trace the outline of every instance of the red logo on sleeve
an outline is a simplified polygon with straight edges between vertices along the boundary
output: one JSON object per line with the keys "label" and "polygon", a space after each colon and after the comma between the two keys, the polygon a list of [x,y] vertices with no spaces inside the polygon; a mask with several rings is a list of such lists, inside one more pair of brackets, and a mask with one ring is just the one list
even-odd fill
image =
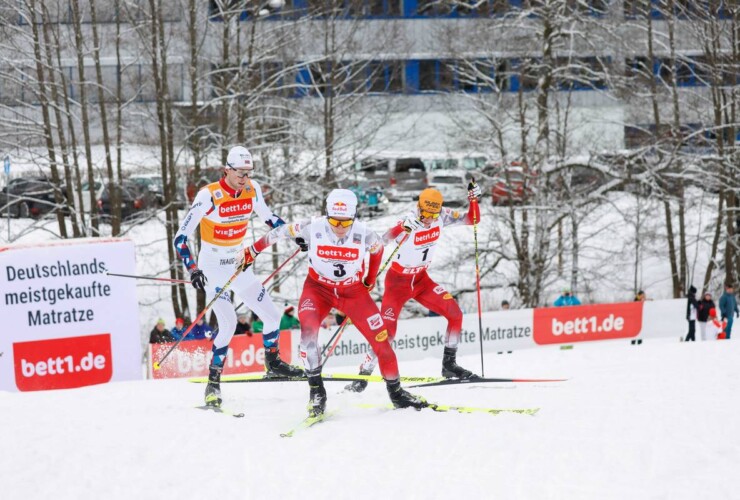
{"label": "red logo on sleeve", "polygon": [[318,246],[317,250],[317,254],[319,258],[334,260],[353,261],[359,259],[359,249],[350,247],[339,247],[322,245],[324,246]]}
{"label": "red logo on sleeve", "polygon": [[419,232],[415,234],[414,239],[414,245],[420,245],[427,244],[436,241],[440,236],[441,232],[439,227],[435,227],[428,230]]}
{"label": "red logo on sleeve", "polygon": [[630,303],[601,304],[582,306],[569,306],[534,309],[533,338],[537,344],[554,344],[636,337],[641,332],[642,326],[643,302],[628,302]]}
{"label": "red logo on sleeve", "polygon": [[16,385],[20,391],[30,391],[73,388],[110,382],[112,375],[112,361],[110,333],[96,335],[13,343],[13,353]]}

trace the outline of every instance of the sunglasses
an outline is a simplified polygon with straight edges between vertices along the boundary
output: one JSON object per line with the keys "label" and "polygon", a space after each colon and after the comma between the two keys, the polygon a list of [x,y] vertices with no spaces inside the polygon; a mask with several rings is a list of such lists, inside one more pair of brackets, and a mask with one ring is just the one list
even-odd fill
{"label": "sunglasses", "polygon": [[353,219],[346,220],[342,221],[335,219],[331,217],[327,217],[327,219],[328,223],[335,227],[340,227],[346,228],[350,227],[353,223]]}
{"label": "sunglasses", "polygon": [[439,211],[438,213],[434,213],[421,210],[420,211],[420,216],[423,218],[430,218],[435,219],[439,218],[440,215]]}
{"label": "sunglasses", "polygon": [[[253,170],[254,169],[236,169],[229,167],[230,170],[234,171],[237,178],[242,179],[243,179],[250,176]],[[240,171],[242,171],[245,173],[240,173]]]}

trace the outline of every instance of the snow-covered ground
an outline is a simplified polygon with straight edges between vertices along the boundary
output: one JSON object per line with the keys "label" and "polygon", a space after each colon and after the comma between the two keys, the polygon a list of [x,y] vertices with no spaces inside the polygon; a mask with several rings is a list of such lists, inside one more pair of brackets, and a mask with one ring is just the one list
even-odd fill
{"label": "snow-covered ground", "polygon": [[[538,415],[434,413],[430,411],[362,409],[355,404],[388,402],[383,384],[371,384],[363,394],[340,393],[344,383],[328,382],[328,410],[339,410],[329,420],[286,439],[279,436],[303,417],[308,396],[306,383],[224,384],[225,407],[246,413],[243,419],[193,409],[201,402],[203,386],[183,380],[124,382],[70,390],[32,393],[0,393],[0,426],[2,438],[0,489],[2,499],[175,499],[349,498],[439,499],[460,498],[550,499],[735,499],[740,485],[740,428],[734,422],[740,385],[740,345],[735,342],[679,343],[678,338],[632,346],[626,341],[579,344],[571,350],[540,348],[485,358],[487,377],[563,377],[567,382],[475,385],[413,389],[427,398],[440,403],[505,408],[540,407]],[[441,352],[433,358],[401,365],[404,375],[438,375]],[[480,360],[474,356],[460,359],[465,366],[477,368]],[[354,367],[329,366],[325,372],[354,371]]]}

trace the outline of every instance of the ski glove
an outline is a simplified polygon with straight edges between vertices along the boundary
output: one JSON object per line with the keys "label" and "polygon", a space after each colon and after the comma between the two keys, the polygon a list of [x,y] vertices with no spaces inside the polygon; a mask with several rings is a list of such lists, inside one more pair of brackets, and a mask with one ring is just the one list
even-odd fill
{"label": "ski glove", "polygon": [[253,245],[244,250],[244,259],[242,263],[242,270],[244,271],[254,263],[256,256],[258,256],[260,252],[256,252]]}
{"label": "ski glove", "polygon": [[468,197],[469,201],[477,200],[481,197],[482,193],[481,189],[479,185],[473,181],[471,181],[468,186]]}
{"label": "ski glove", "polygon": [[373,290],[375,285],[375,280],[371,280],[368,278],[366,278],[362,280],[363,284],[369,292]]}
{"label": "ski glove", "polygon": [[402,225],[403,229],[406,233],[410,233],[414,231],[423,227],[422,223],[418,217],[408,216],[402,221]]}
{"label": "ski glove", "polygon": [[305,240],[305,239],[301,237],[297,237],[294,242],[300,247],[300,251],[303,252],[307,252],[309,248],[308,242],[307,244]]}
{"label": "ski glove", "polygon": [[197,269],[190,274],[191,283],[196,290],[204,290],[207,283],[207,279],[202,270]]}

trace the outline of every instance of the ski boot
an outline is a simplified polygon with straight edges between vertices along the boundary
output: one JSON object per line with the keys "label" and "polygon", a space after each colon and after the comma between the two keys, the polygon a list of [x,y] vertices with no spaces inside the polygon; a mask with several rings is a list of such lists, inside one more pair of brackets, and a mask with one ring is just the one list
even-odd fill
{"label": "ski boot", "polygon": [[303,369],[288,364],[281,360],[279,356],[279,350],[276,346],[272,348],[265,348],[265,361],[266,377],[306,377],[305,373]]}
{"label": "ski boot", "polygon": [[424,398],[412,394],[408,392],[401,387],[399,379],[393,380],[386,380],[387,388],[390,398],[395,408],[404,408],[411,407],[419,409],[429,406],[429,403]]}
{"label": "ski boot", "polygon": [[323,383],[323,381],[320,374],[308,378],[310,390],[310,397],[308,405],[308,409],[309,417],[316,417],[323,415],[326,406],[327,396]]}
{"label": "ski boot", "polygon": [[442,365],[442,376],[445,378],[453,378],[464,379],[477,378],[479,377],[468,370],[463,368],[456,363],[456,356],[457,348],[444,347],[444,351]]}
{"label": "ski boot", "polygon": [[[349,384],[345,386],[345,391],[354,392],[358,393],[363,392],[366,388],[368,384],[368,380],[355,380]],[[359,375],[368,376],[372,374],[372,370],[364,370],[360,369]]]}
{"label": "ski boot", "polygon": [[206,406],[220,407],[222,402],[220,387],[220,378],[223,367],[212,365],[209,368],[208,382],[205,391],[205,402]]}

